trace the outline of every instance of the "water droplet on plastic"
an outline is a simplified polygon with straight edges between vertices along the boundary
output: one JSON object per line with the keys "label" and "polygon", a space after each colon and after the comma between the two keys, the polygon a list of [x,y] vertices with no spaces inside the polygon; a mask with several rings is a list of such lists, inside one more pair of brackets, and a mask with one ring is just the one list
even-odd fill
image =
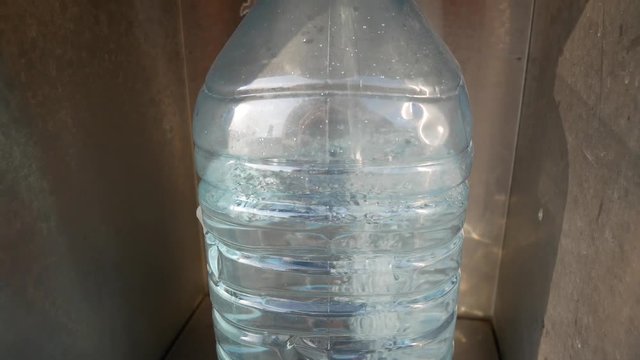
{"label": "water droplet on plastic", "polygon": [[339,153],[340,154],[344,152],[343,151],[341,147],[335,146],[336,147],[332,147],[329,151],[329,156],[333,158],[337,157]]}

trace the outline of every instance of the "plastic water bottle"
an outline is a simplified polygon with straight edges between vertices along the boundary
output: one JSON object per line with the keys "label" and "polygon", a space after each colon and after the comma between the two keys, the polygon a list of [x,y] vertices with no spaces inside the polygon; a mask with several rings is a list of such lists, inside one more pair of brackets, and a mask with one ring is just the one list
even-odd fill
{"label": "plastic water bottle", "polygon": [[471,121],[467,95],[459,68],[444,44],[432,32],[412,1],[396,0],[261,0],[240,25],[211,69],[196,105],[194,128],[200,199],[204,220],[209,277],[219,358],[224,360],[381,359],[412,360],[452,359],[460,258],[468,190],[467,181],[472,160]]}

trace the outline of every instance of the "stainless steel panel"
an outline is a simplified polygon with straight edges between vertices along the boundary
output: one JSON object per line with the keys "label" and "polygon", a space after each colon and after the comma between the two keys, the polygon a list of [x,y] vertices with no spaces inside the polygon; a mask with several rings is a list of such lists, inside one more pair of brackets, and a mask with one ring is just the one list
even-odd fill
{"label": "stainless steel panel", "polygon": [[536,4],[530,57],[510,203],[495,315],[496,326],[504,359],[640,359],[640,314],[637,310],[640,305],[640,243],[637,238],[640,233],[640,59],[640,3],[632,0],[538,0]]}
{"label": "stainless steel panel", "polygon": [[470,202],[466,226],[466,241],[463,256],[461,293],[459,311],[464,316],[487,318],[492,315],[495,291],[497,280],[515,147],[532,11],[533,0],[420,0],[425,15],[440,33],[460,63],[468,85],[474,119],[474,143],[476,152],[471,181]]}
{"label": "stainless steel panel", "polygon": [[85,1],[0,1],[0,357],[4,359],[160,359],[205,290],[198,226],[194,216],[195,192],[182,49],[178,24],[178,5],[176,1],[135,0]]}
{"label": "stainless steel panel", "polygon": [[[211,360],[216,358],[211,309],[211,305],[208,299],[205,299],[194,314],[191,320],[180,337],[177,341],[165,360]],[[497,352],[490,322],[484,321],[459,319],[456,330],[456,340],[454,360],[498,360]]]}
{"label": "stainless steel panel", "polygon": [[494,337],[491,323],[488,321],[464,319],[458,319],[456,326],[455,341],[455,347],[454,360],[497,360],[499,359],[496,341]]}

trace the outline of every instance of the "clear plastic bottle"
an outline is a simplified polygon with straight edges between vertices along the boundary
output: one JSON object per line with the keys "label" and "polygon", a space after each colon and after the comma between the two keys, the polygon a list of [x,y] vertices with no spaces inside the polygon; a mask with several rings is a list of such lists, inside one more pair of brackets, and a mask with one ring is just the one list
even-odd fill
{"label": "clear plastic bottle", "polygon": [[445,46],[429,28],[411,0],[267,0],[259,2],[241,24],[212,67],[197,103],[194,126],[197,168],[201,179],[199,193],[205,225],[209,278],[219,356],[222,360],[382,359],[413,360],[450,359],[452,355],[463,229],[472,156],[471,121],[467,95],[458,65]]}

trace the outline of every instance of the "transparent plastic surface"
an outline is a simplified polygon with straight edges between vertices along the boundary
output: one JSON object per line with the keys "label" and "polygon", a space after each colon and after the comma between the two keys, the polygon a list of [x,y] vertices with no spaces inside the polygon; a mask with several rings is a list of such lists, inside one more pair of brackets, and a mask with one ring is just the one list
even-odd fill
{"label": "transparent plastic surface", "polygon": [[197,103],[194,125],[197,170],[201,178],[199,193],[206,233],[207,259],[219,358],[237,360],[359,359],[412,360],[451,359],[463,228],[468,191],[467,180],[472,162],[471,125],[467,95],[458,66],[442,42],[430,30],[412,1],[390,0],[271,0],[258,2],[236,31],[211,69]]}

